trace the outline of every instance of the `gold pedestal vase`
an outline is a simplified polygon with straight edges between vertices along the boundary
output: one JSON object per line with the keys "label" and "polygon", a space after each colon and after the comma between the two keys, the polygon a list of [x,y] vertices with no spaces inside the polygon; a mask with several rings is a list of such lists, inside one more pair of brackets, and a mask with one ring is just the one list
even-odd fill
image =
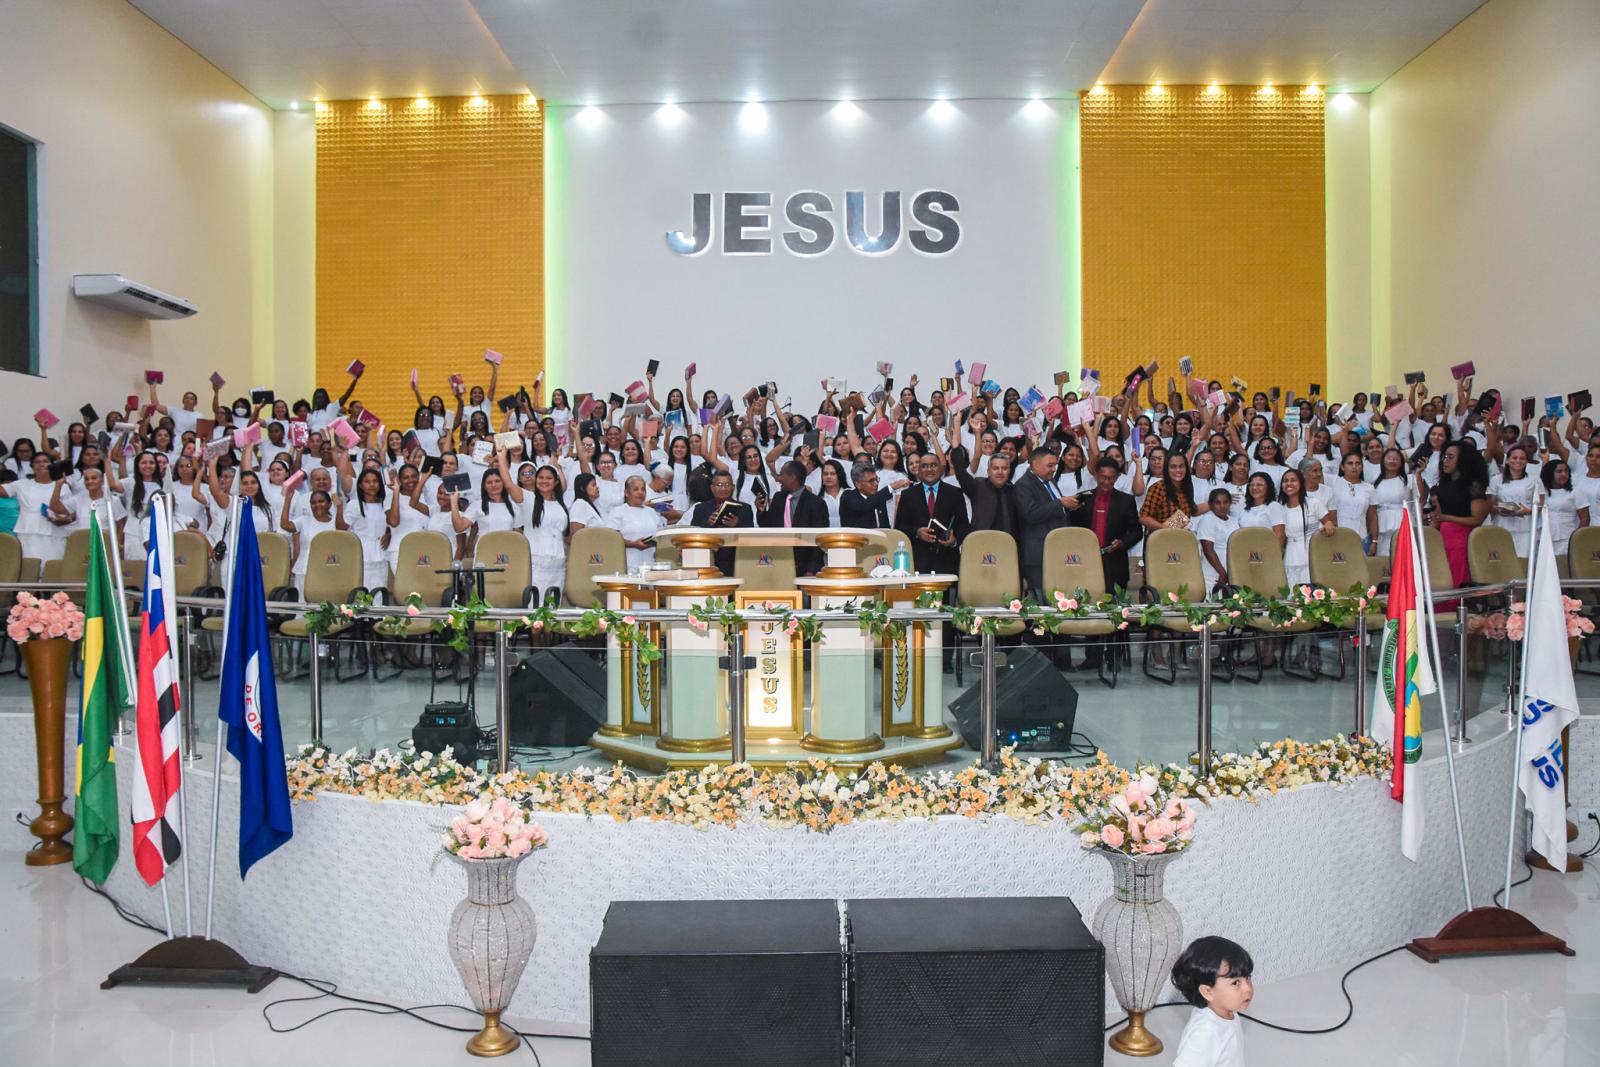
{"label": "gold pedestal vase", "polygon": [[480,1056],[500,1056],[515,1050],[521,1042],[517,1035],[501,1023],[502,1013],[510,1003],[536,941],[535,917],[531,906],[517,894],[517,869],[525,857],[465,860],[452,856],[467,872],[467,898],[455,907],[449,926],[449,951],[475,1008],[484,1015],[484,1027],[466,1043],[468,1053]]}
{"label": "gold pedestal vase", "polygon": [[27,668],[33,706],[36,747],[39,815],[29,823],[30,832],[41,840],[39,844],[25,855],[25,864],[37,866],[70,863],[73,858],[72,846],[62,839],[73,829],[74,819],[62,809],[66,799],[64,770],[65,702],[72,643],[66,637],[24,640],[19,646]]}
{"label": "gold pedestal vase", "polygon": [[1164,897],[1164,869],[1182,853],[1133,856],[1103,848],[1092,850],[1107,859],[1113,869],[1113,893],[1096,908],[1092,925],[1094,935],[1104,947],[1107,972],[1118,1003],[1129,1015],[1128,1024],[1109,1039],[1110,1048],[1129,1056],[1154,1056],[1162,1051],[1162,1042],[1144,1026],[1144,1014],[1157,1003],[1183,945],[1182,919],[1174,905]]}

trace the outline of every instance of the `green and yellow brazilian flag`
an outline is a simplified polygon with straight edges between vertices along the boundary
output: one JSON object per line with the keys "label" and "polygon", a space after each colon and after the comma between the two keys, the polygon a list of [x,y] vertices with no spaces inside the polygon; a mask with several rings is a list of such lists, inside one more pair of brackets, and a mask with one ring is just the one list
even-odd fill
{"label": "green and yellow brazilian flag", "polygon": [[115,719],[134,703],[133,679],[127,674],[128,623],[114,584],[97,513],[90,514],[90,553],[84,605],[84,630],[81,644],[82,682],[76,765],[74,857],[74,870],[97,884],[104,884],[119,854],[119,820],[113,732]]}

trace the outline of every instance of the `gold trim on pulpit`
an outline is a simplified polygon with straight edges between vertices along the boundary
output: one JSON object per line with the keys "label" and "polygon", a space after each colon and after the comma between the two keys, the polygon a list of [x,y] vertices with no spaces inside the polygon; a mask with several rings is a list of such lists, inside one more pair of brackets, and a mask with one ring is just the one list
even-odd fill
{"label": "gold trim on pulpit", "polygon": [[[781,657],[763,656],[760,628],[766,623],[746,624],[744,628],[746,654],[757,661],[747,686],[745,712],[747,737],[752,740],[798,740],[804,732],[804,713],[805,641],[798,636],[790,637],[789,662],[790,723],[785,727],[759,726],[752,724],[751,716],[754,709],[750,690],[755,689],[759,697],[765,658],[781,662]],[[741,591],[735,594],[735,607],[742,609],[770,604],[781,604],[795,610],[803,608],[803,594],[797,591]]]}
{"label": "gold trim on pulpit", "polygon": [[801,747],[807,750],[830,754],[857,754],[879,750],[884,747],[884,742],[876,733],[860,739],[838,740],[820,738],[808,732],[800,741]]}
{"label": "gold trim on pulpit", "polygon": [[725,735],[718,738],[684,739],[663,735],[656,740],[656,747],[664,751],[698,753],[731,748],[731,736]]}
{"label": "gold trim on pulpit", "polygon": [[[646,663],[643,657],[635,655],[633,645],[619,643],[622,655],[621,668],[623,687],[623,733],[632,735],[655,736],[660,733],[661,677],[661,660]],[[632,608],[654,608],[658,606],[656,590],[647,588],[621,589],[623,611]],[[643,627],[648,640],[660,647],[662,639],[660,625],[650,622]],[[635,693],[640,697],[637,702],[648,711],[648,719],[635,718]]]}

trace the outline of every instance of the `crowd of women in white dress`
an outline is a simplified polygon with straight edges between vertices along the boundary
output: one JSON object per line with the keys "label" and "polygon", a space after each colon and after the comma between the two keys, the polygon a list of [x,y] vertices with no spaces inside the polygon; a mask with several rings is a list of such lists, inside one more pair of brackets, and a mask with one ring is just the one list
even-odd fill
{"label": "crowd of women in white dress", "polygon": [[557,597],[573,532],[595,524],[620,531],[631,567],[650,562],[656,530],[688,519],[715,469],[731,474],[735,498],[761,512],[777,492],[779,467],[797,460],[837,526],[840,498],[866,468],[890,491],[909,481],[918,455],[939,455],[953,485],[958,462],[981,479],[995,455],[1007,455],[1018,478],[1035,448],[1060,454],[1056,488],[1063,495],[1093,492],[1095,463],[1108,455],[1123,468],[1116,486],[1137,498],[1146,526],[1189,525],[1203,545],[1208,581],[1221,577],[1227,534],[1236,527],[1268,527],[1279,537],[1291,582],[1308,579],[1308,539],[1336,526],[1357,530],[1369,555],[1386,555],[1409,498],[1418,497],[1464,570],[1466,532],[1485,521],[1509,528],[1524,551],[1534,493],[1544,493],[1559,554],[1574,528],[1599,519],[1600,451],[1583,393],[1541,403],[1535,418],[1510,418],[1495,389],[1476,393],[1469,375],[1434,395],[1422,380],[1341,403],[1278,388],[1184,389],[1170,378],[1164,399],[1149,374],[1108,398],[1059,375],[1055,394],[950,376],[926,392],[916,374],[898,391],[885,364],[871,389],[852,391],[830,378],[816,412],[795,412],[770,382],[736,395],[696,389],[692,368],[659,400],[652,373],[626,396],[544,391],[542,379],[502,394],[495,363],[484,387],[452,374],[444,392],[424,398],[413,376],[416,405],[409,427],[386,427],[356,399],[360,369],[337,399],[324,388],[292,405],[262,390],[224,403],[218,378],[205,407],[195,391],[168,405],[154,383],[102,416],[89,405],[62,433],[44,422],[0,449],[0,531],[10,526],[30,559],[53,560],[102,501],[128,561],[143,559],[150,503],[157,493],[170,495],[178,526],[222,544],[232,497],[255,509],[255,529],[285,534],[303,581],[310,540],[324,530],[349,530],[361,540],[367,587],[386,586],[402,539],[414,529],[444,533],[459,559],[471,559],[477,538],[492,531],[520,530],[528,541],[536,590]]}

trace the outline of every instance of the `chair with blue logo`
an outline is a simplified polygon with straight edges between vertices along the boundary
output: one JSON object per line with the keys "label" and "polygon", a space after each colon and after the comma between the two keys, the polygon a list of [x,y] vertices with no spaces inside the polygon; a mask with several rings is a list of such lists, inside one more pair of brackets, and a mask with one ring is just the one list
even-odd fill
{"label": "chair with blue logo", "polygon": [[[1166,528],[1151,532],[1145,541],[1144,558],[1145,577],[1139,593],[1144,603],[1170,603],[1170,594],[1187,599],[1203,597],[1206,586],[1198,541],[1191,530]],[[1142,669],[1146,676],[1169,685],[1175,684],[1180,658],[1187,658],[1190,649],[1199,642],[1188,620],[1181,616],[1167,616],[1158,620],[1145,630],[1142,657]],[[1213,680],[1231,680],[1233,676],[1231,647],[1225,642],[1213,663]],[[1228,630],[1227,624],[1217,619],[1209,627],[1215,636]],[[1158,661],[1163,652],[1167,662]]]}
{"label": "chair with blue logo", "polygon": [[[366,589],[361,585],[363,574],[363,551],[360,539],[350,531],[325,530],[316,534],[307,548],[307,563],[304,586],[304,605],[309,606],[325,602],[350,603]],[[335,680],[345,681],[365,673],[368,663],[363,663],[360,670],[347,675],[339,671],[339,647],[341,643],[350,645],[350,663],[354,666],[362,641],[347,641],[331,643]],[[287,638],[309,637],[310,628],[303,614],[281,622],[279,634]],[[358,619],[338,619],[330,623],[323,637],[331,638],[365,626],[366,621]],[[310,672],[308,663],[302,672]]]}
{"label": "chair with blue logo", "polygon": [[619,531],[606,527],[590,525],[581,528],[572,535],[568,548],[565,578],[562,593],[566,603],[570,606],[586,610],[596,606],[602,597],[595,580],[597,576],[627,573],[625,541]]}
{"label": "chair with blue logo", "polygon": [[[1094,604],[1107,593],[1099,544],[1092,530],[1082,527],[1060,527],[1049,532],[1043,544],[1043,587],[1052,595],[1062,593],[1086,605]],[[1118,632],[1116,623],[1110,619],[1073,619],[1064,621],[1052,629],[1054,633],[1088,640],[1096,637],[1106,639],[1104,653],[1098,659],[1097,672],[1101,682],[1114,689],[1124,648],[1112,639]]]}

